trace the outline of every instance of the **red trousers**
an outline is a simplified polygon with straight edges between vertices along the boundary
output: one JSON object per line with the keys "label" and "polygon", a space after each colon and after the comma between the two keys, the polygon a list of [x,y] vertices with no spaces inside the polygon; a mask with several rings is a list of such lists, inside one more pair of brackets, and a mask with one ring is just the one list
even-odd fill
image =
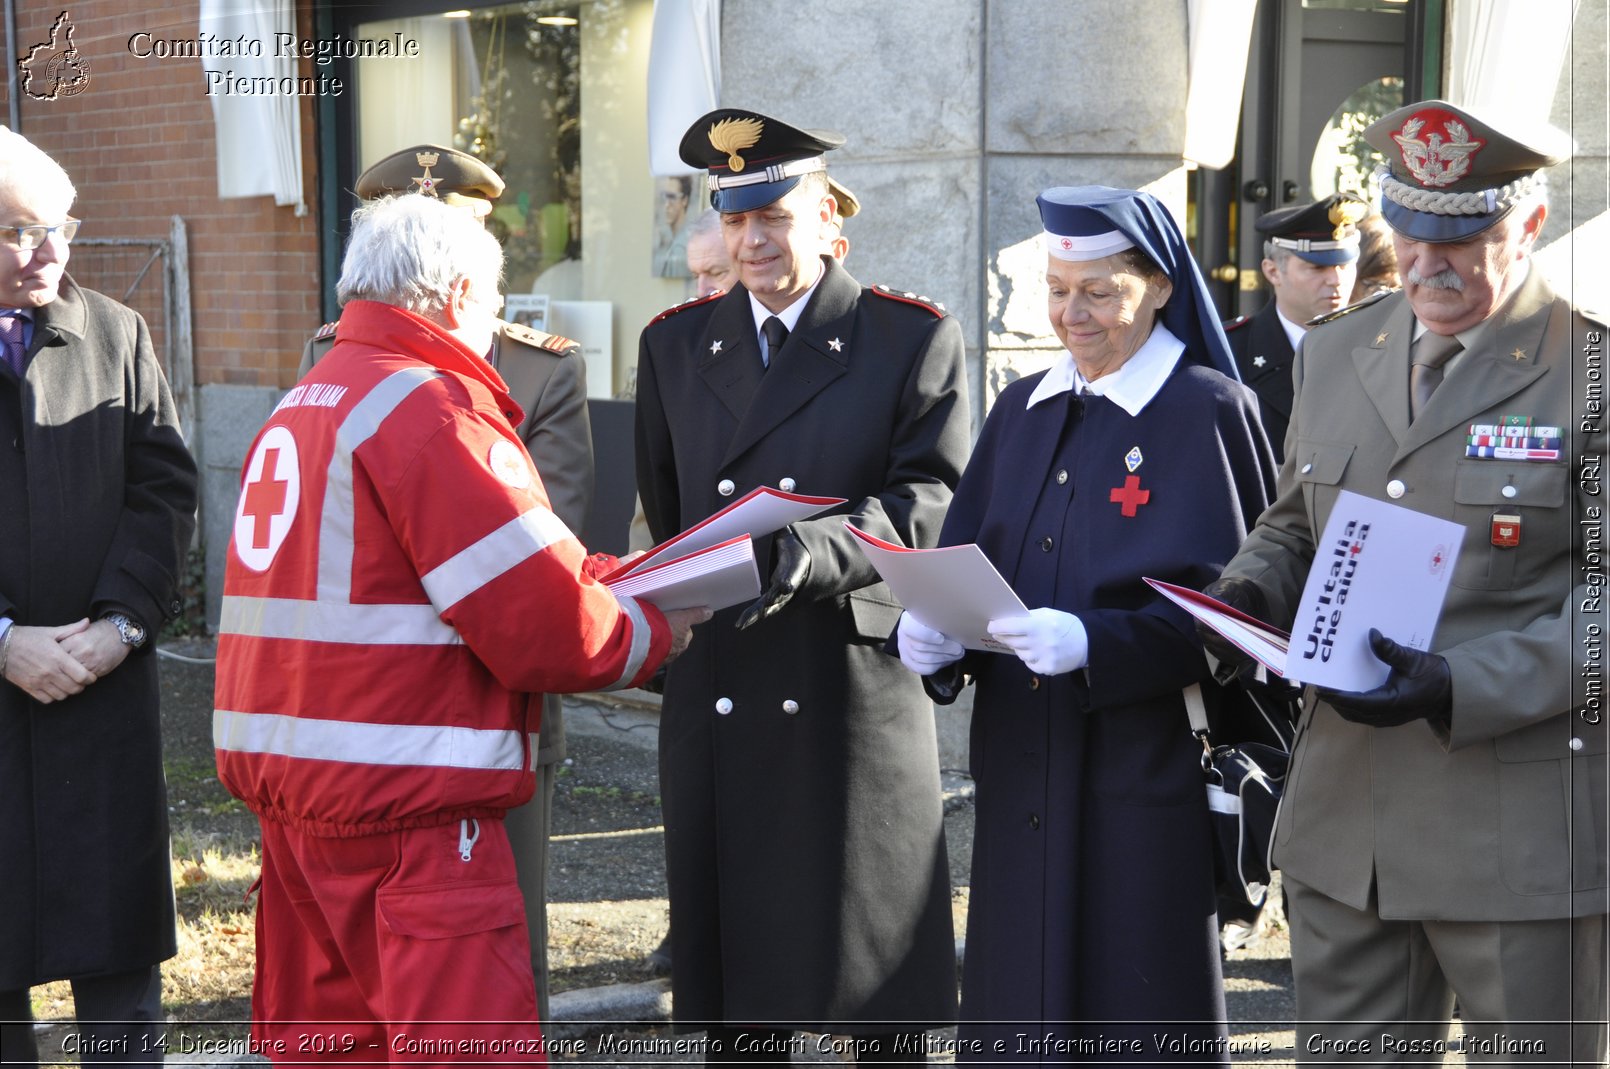
{"label": "red trousers", "polygon": [[391,1063],[413,1067],[470,1062],[544,1064],[524,908],[507,837],[501,820],[481,820],[353,838],[327,838],[308,835],[271,821],[262,821],[263,863],[256,932],[257,957],[253,999],[253,1042],[274,1064]]}

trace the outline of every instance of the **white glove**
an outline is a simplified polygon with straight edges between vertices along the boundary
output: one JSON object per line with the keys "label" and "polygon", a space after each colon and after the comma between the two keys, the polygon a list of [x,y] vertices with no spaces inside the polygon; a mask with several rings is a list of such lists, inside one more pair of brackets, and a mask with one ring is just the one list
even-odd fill
{"label": "white glove", "polygon": [[1088,662],[1088,635],[1082,622],[1074,615],[1047,607],[1031,610],[1028,615],[992,620],[988,626],[989,634],[1014,652],[1033,671],[1045,676],[1063,674],[1086,666]]}
{"label": "white glove", "polygon": [[960,642],[919,622],[908,612],[903,612],[897,630],[900,659],[907,668],[917,675],[929,675],[961,659],[966,651]]}

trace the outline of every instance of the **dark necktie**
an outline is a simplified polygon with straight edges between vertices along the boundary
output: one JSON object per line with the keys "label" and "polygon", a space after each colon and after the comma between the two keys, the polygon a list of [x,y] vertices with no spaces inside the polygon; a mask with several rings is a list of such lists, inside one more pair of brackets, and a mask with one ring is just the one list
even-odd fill
{"label": "dark necktie", "polygon": [[0,314],[0,349],[6,362],[20,378],[23,374],[25,347],[23,342],[24,332],[24,317],[17,314]]}
{"label": "dark necktie", "polygon": [[1411,360],[1410,388],[1411,396],[1411,421],[1418,416],[1443,380],[1446,364],[1461,351],[1462,345],[1456,336],[1448,336],[1427,332],[1415,344]]}
{"label": "dark necktie", "polygon": [[767,351],[763,365],[768,368],[781,349],[789,335],[789,331],[777,316],[770,316],[763,322],[761,330],[767,344]]}

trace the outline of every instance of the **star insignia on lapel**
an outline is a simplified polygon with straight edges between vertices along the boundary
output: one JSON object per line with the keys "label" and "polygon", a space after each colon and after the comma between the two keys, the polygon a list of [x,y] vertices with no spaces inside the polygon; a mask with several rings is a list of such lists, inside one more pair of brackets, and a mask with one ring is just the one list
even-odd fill
{"label": "star insignia on lapel", "polygon": [[710,349],[710,353],[713,355],[719,354],[722,350],[723,345],[723,341],[717,340],[712,343]]}
{"label": "star insignia on lapel", "polygon": [[1253,363],[1254,367],[1259,368],[1264,367],[1267,361],[1262,355],[1260,355],[1254,358]]}
{"label": "star insignia on lapel", "polygon": [[1388,331],[1382,331],[1377,336],[1373,344],[1378,347],[1384,343],[1388,337],[1390,332]]}
{"label": "star insignia on lapel", "polygon": [[1517,361],[1525,360],[1527,356],[1525,349],[1517,347],[1510,355],[1514,359]]}
{"label": "star insignia on lapel", "polygon": [[828,344],[830,349],[835,352],[842,352],[843,344],[839,338],[836,337],[829,340]]}

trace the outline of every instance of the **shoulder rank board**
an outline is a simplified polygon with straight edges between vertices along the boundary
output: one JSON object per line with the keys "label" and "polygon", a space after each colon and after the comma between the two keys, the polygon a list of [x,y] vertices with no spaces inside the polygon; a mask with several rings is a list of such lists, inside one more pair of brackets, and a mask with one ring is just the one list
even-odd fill
{"label": "shoulder rank board", "polygon": [[946,309],[942,303],[932,301],[926,296],[922,296],[910,291],[896,290],[886,285],[871,286],[871,292],[882,297],[924,309],[937,317],[943,317],[946,313]]}
{"label": "shoulder rank board", "polygon": [[1390,296],[1402,291],[1392,289],[1377,292],[1356,303],[1330,313],[1324,314],[1309,321],[1304,325],[1310,328],[1330,322],[1371,306]]}
{"label": "shoulder rank board", "polygon": [[690,298],[660,313],[651,320],[651,324],[660,322],[688,309],[713,301],[726,295],[726,291],[718,290],[710,294],[703,296]]}
{"label": "shoulder rank board", "polygon": [[505,323],[502,331],[504,336],[520,343],[561,355],[576,347],[578,343],[565,337],[536,330],[523,324]]}

